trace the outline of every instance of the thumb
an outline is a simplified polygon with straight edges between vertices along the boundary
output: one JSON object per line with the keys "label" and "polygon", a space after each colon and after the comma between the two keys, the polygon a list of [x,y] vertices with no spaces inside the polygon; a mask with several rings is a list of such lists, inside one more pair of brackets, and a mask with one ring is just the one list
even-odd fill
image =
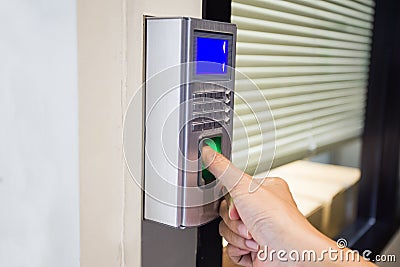
{"label": "thumb", "polygon": [[246,174],[242,171],[236,167],[226,158],[221,154],[218,153],[208,146],[203,146],[202,151],[202,159],[205,165],[208,169],[215,177],[219,179],[223,186],[224,185],[234,199],[237,196],[248,192],[251,181],[250,176]]}

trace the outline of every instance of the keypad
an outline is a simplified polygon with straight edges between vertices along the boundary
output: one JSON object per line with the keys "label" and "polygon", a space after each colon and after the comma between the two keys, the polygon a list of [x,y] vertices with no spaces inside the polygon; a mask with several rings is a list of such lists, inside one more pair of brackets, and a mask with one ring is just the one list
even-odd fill
{"label": "keypad", "polygon": [[222,124],[229,125],[230,121],[230,107],[229,107],[231,99],[230,98],[230,94],[231,90],[228,89],[224,91],[202,92],[197,92],[193,94],[193,102],[192,125],[192,131],[200,131],[213,129],[222,127]]}

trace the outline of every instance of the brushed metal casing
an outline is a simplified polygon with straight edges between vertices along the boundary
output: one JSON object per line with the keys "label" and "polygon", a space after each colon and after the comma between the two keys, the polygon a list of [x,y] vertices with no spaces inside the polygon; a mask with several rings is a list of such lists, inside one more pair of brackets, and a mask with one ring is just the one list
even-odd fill
{"label": "brushed metal casing", "polygon": [[[231,144],[233,124],[233,97],[235,74],[233,70],[235,66],[236,42],[236,26],[232,24],[191,18],[178,17],[174,18],[146,18],[146,56],[145,119],[144,205],[144,218],[175,227],[186,227],[197,226],[207,223],[218,216],[219,199],[207,204],[201,205],[195,205],[206,198],[211,198],[215,195],[219,195],[222,189],[221,185],[217,181],[207,185],[198,184],[201,165],[199,158],[199,142],[205,138],[218,136],[222,136],[222,153],[229,159],[231,155]],[[200,77],[195,74],[194,54],[195,36],[221,34],[229,37],[231,54],[227,76],[222,78],[209,75]],[[213,112],[206,111],[216,120],[223,116],[223,120],[218,120],[220,127],[205,119],[196,119],[195,103],[202,104],[210,100],[209,95],[215,103],[229,100],[225,108],[230,111],[225,113],[219,111],[211,104],[207,104]],[[198,130],[194,130],[199,124],[202,128]],[[197,97],[206,94],[208,97]]]}

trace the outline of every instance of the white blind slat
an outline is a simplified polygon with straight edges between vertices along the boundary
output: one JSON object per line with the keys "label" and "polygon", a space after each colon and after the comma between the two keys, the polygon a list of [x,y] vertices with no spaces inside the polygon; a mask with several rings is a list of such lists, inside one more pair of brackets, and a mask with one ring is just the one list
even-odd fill
{"label": "white blind slat", "polygon": [[[293,14],[301,15],[313,18],[316,18],[335,22],[340,23],[344,26],[349,25],[358,27],[366,29],[372,29],[372,16],[370,22],[368,22],[348,16],[346,16],[336,12],[330,12],[320,9],[298,4],[292,3],[288,1],[278,0],[280,1],[272,0],[234,0],[234,2],[246,4],[252,6],[256,6],[270,9],[274,10],[278,10],[286,13]],[[314,2],[318,2],[321,0],[309,0]]]}
{"label": "white blind slat", "polygon": [[232,2],[232,10],[233,18],[244,16],[251,18],[264,20],[281,22],[289,24],[293,24],[297,25],[308,26],[318,29],[325,29],[356,34],[366,36],[372,36],[372,31],[368,29],[365,29],[348,25],[344,25],[336,22],[299,15],[286,12],[277,11],[272,9]]}
{"label": "white blind slat", "polygon": [[[350,88],[341,90],[322,92],[314,93],[311,95],[306,94],[293,96],[288,96],[280,98],[269,100],[269,106],[274,110],[283,107],[291,106],[308,103],[311,105],[315,102],[335,98],[339,98],[355,96],[360,96],[365,92],[364,88]],[[235,112],[239,115],[243,115],[255,112],[256,113],[265,111],[266,105],[265,100],[261,100],[253,101],[249,107],[248,103],[238,103],[235,107]]]}
{"label": "white blind slat", "polygon": [[343,47],[341,48],[349,49],[365,51],[369,51],[370,47],[369,44],[365,44],[354,42],[335,40],[330,40],[322,38],[297,36],[276,33],[262,32],[253,31],[245,30],[238,29],[238,35],[237,40],[240,42],[267,43],[276,44],[294,45],[299,46],[310,46],[334,48]]}
{"label": "white blind slat", "polygon": [[[349,73],[344,74],[325,74],[313,75],[290,77],[284,77],[262,78],[251,79],[261,90],[269,88],[299,85],[304,84],[311,84],[328,82],[343,81],[362,80],[366,80],[368,76],[367,73]],[[235,89],[239,91],[245,91],[248,89],[252,90],[255,88],[249,87],[250,83],[248,80],[237,80]],[[240,68],[237,69],[240,70]]]}
{"label": "white blind slat", "polygon": [[259,67],[240,67],[241,71],[250,78],[255,78],[285,76],[289,76],[318,74],[344,73],[365,73],[368,69],[368,67],[364,65],[348,66],[339,66],[335,65],[333,66],[279,66],[267,67],[263,66]]}
{"label": "white blind slat", "polygon": [[253,31],[282,33],[290,35],[302,36],[324,38],[341,40],[354,42],[367,43],[369,42],[369,38],[366,36],[352,34],[329,30],[317,29],[310,27],[301,26],[283,23],[270,21],[267,24],[262,22],[264,21],[259,19],[253,19],[244,17],[236,16],[234,22],[240,24],[242,29],[252,30]]}
{"label": "white blind slat", "polygon": [[286,96],[303,94],[317,92],[330,90],[334,90],[350,88],[359,87],[365,88],[367,82],[363,80],[352,80],[350,81],[342,81],[327,83],[320,83],[310,84],[288,87],[280,87],[278,91],[276,88],[268,89],[257,91],[241,91],[239,96],[238,103],[242,102],[241,98],[245,99],[248,101],[258,101],[261,95],[268,99],[278,98],[281,97]]}
{"label": "white blind slat", "polygon": [[333,114],[333,115],[317,118],[311,121],[310,120],[300,121],[295,124],[289,126],[281,127],[277,127],[275,135],[268,134],[266,135],[261,134],[261,132],[267,129],[263,128],[257,130],[258,134],[249,135],[251,133],[245,133],[245,137],[236,142],[234,146],[234,151],[241,150],[245,150],[249,146],[253,146],[260,145],[266,142],[273,142],[278,139],[277,145],[281,145],[280,141],[285,139],[285,137],[291,137],[297,134],[304,134],[305,132],[314,131],[314,124],[318,127],[341,123],[349,120],[348,117],[350,117],[353,122],[358,120],[353,118],[360,118],[363,114],[363,110],[353,110],[350,112]]}
{"label": "white blind slat", "polygon": [[256,43],[239,42],[237,45],[237,53],[240,55],[297,55],[301,56],[305,55],[310,56],[320,56],[333,57],[337,56],[341,57],[360,58],[369,58],[369,52],[367,51],[348,50],[343,48],[339,49],[330,48],[312,47],[294,46],[280,45],[260,43]]}
{"label": "white blind slat", "polygon": [[355,2],[359,2],[360,3],[371,7],[375,7],[375,2],[372,0],[355,0]]}
{"label": "white blind slat", "polygon": [[237,67],[254,66],[261,66],[282,65],[286,66],[299,65],[305,66],[303,65],[361,65],[363,66],[368,65],[368,59],[358,58],[327,57],[315,57],[293,56],[270,56],[248,55],[238,55],[237,58]]}
{"label": "white blind slat", "polygon": [[[305,5],[319,9],[340,14],[369,22],[372,20],[372,14],[367,14],[369,13],[362,12],[349,8],[326,1],[320,1],[300,0],[290,0],[291,2],[296,3],[301,5]],[[341,0],[343,1],[341,2],[347,2],[345,1]]]}
{"label": "white blind slat", "polygon": [[[365,96],[360,96],[350,96],[345,98],[335,99],[331,99],[309,103],[279,108],[272,110],[274,119],[295,114],[307,112],[330,107],[338,106],[349,103],[356,105],[360,102],[365,102]],[[255,123],[260,122],[271,120],[271,114],[266,111],[259,114],[255,118],[254,114],[247,114],[241,115],[235,120],[241,123],[240,124],[250,125]]]}
{"label": "white blind slat", "polygon": [[273,131],[275,128],[279,128],[291,126],[291,125],[311,120],[312,118],[320,116],[322,117],[327,116],[341,114],[346,114],[351,113],[354,111],[363,110],[364,106],[364,103],[360,103],[356,104],[351,103],[338,106],[335,106],[318,110],[313,110],[299,114],[294,115],[290,116],[286,116],[275,120],[275,124],[268,121],[250,125],[247,127],[241,127],[236,130],[234,134],[235,139],[240,139],[248,137],[255,135],[259,135],[261,133],[269,131]]}
{"label": "white blind slat", "polygon": [[[374,11],[373,7],[353,1],[334,0],[327,0],[330,2],[345,6],[353,9],[356,10],[372,15],[374,14]],[[364,3],[367,2],[369,1],[364,1]],[[364,0],[359,0],[362,1]]]}

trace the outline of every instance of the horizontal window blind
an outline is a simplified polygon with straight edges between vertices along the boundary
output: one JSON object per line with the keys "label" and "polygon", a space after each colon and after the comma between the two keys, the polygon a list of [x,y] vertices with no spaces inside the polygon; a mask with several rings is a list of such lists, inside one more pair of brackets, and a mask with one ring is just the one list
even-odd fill
{"label": "horizontal window blind", "polygon": [[233,144],[233,162],[250,174],[267,171],[274,155],[273,165],[277,166],[301,158],[360,136],[363,129],[374,10],[374,2],[370,0],[287,0],[232,0],[232,22],[238,25],[237,61],[236,66],[238,71],[245,75],[237,75],[236,83],[235,114]]}

